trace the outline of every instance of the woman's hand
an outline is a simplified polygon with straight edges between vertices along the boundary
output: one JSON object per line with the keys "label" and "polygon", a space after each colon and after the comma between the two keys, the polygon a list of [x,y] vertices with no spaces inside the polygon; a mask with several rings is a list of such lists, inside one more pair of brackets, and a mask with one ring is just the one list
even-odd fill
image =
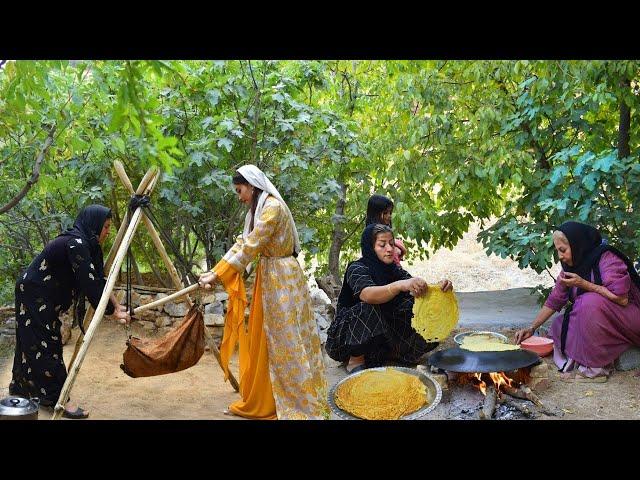
{"label": "woman's hand", "polygon": [[564,285],[570,288],[575,287],[580,288],[586,291],[587,282],[583,278],[578,275],[574,273],[568,272],[562,272],[560,280]]}
{"label": "woman's hand", "polygon": [[534,328],[533,327],[529,327],[529,328],[522,329],[517,331],[515,335],[515,344],[519,344],[524,340],[532,336],[534,332]]}
{"label": "woman's hand", "polygon": [[127,311],[127,307],[124,305],[118,304],[115,309],[113,315],[116,320],[121,324],[129,324],[131,320],[129,312]]}
{"label": "woman's hand", "polygon": [[448,290],[453,290],[453,286],[451,281],[447,279],[444,279],[439,282],[439,285],[442,291],[445,292],[450,291]]}
{"label": "woman's hand", "polygon": [[427,282],[423,279],[419,277],[414,277],[403,281],[401,285],[402,291],[409,292],[412,296],[417,297],[423,296],[427,290]]}
{"label": "woman's hand", "polygon": [[202,288],[207,289],[211,289],[218,279],[217,274],[211,271],[210,272],[206,272],[202,274],[199,278],[198,282]]}

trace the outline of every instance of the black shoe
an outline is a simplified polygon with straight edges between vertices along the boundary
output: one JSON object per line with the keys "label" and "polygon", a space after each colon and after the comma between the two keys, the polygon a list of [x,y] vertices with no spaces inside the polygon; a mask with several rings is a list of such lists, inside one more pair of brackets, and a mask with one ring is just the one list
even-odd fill
{"label": "black shoe", "polygon": [[65,409],[62,415],[63,417],[71,419],[83,419],[88,418],[89,414],[79,407],[78,407],[73,411],[69,411]]}

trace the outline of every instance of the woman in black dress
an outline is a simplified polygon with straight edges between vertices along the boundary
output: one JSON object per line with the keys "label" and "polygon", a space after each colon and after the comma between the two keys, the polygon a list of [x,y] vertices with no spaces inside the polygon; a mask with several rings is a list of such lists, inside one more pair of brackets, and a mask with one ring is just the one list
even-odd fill
{"label": "woman in black dress", "polygon": [[[101,244],[108,235],[111,223],[111,210],[101,205],[91,205],[81,210],[72,228],[68,229],[46,245],[44,249],[18,278],[15,289],[17,330],[12,380],[9,389],[10,394],[26,397],[38,397],[42,406],[54,406],[58,399],[67,376],[63,355],[60,328],[62,324],[58,316],[74,304],[74,316],[81,323],[84,316],[86,296],[94,308],[98,306],[105,284],[103,258]],[[130,319],[125,306],[119,305],[113,294],[104,314],[115,316],[122,324]],[[63,416],[70,418],[87,418],[88,412],[68,401]]]}
{"label": "woman in black dress", "polygon": [[[330,326],[325,347],[328,355],[335,360],[345,362],[348,373],[367,368],[381,366],[387,362],[414,365],[421,362],[427,352],[437,347],[438,343],[427,343],[411,325],[413,314],[414,297],[420,297],[427,292],[427,284],[424,279],[412,276],[393,261],[395,246],[393,232],[389,226],[380,224],[370,224],[364,230],[361,239],[362,258],[349,264],[346,270],[342,287],[338,300],[336,315]],[[440,282],[440,287],[444,292],[452,289],[451,281],[445,279]]]}

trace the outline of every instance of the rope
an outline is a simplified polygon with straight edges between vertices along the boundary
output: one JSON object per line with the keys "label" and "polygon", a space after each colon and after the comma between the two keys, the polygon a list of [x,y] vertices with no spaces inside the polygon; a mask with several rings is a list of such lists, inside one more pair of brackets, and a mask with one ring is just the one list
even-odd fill
{"label": "rope", "polygon": [[[132,216],[132,212],[139,208],[143,208],[149,219],[168,245],[181,266],[186,277],[189,283],[194,283],[190,269],[174,243],[167,233],[161,227],[151,208],[151,203],[148,195],[141,195],[135,194],[131,196],[125,220],[128,226]],[[127,268],[125,293],[126,299],[126,307],[130,314],[132,322],[134,319],[132,300],[132,266],[133,262],[132,247],[132,242],[127,249],[127,255],[126,270]],[[196,305],[202,310],[203,309],[201,292],[197,292],[195,300]],[[131,338],[131,329],[130,324],[125,323],[125,330],[128,344]]]}
{"label": "rope", "polygon": [[178,248],[167,233],[161,227],[151,207],[151,203],[148,196],[138,195],[132,195],[129,208],[137,208],[138,206],[142,207],[156,229],[160,234],[164,241],[169,247],[171,251],[174,255],[183,271],[188,284],[195,282],[192,272],[185,259],[180,253]]}

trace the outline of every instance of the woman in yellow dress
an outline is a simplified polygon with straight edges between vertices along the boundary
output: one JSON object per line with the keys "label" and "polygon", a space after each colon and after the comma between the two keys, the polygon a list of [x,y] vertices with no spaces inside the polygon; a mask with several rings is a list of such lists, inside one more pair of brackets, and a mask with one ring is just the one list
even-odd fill
{"label": "woman in yellow dress", "polygon": [[[230,413],[248,418],[259,419],[322,419],[328,416],[326,401],[326,384],[320,339],[304,274],[296,258],[300,250],[299,237],[289,209],[277,190],[263,172],[254,165],[247,165],[239,168],[233,182],[239,201],[251,206],[246,216],[243,233],[212,271],[202,275],[198,282],[207,289],[217,281],[221,282],[229,295],[223,338],[220,349],[222,364],[228,379],[228,364],[238,342],[239,348],[240,391],[242,398],[229,406]],[[247,328],[244,324],[244,314],[247,303],[242,273],[259,254],[259,258]]]}

